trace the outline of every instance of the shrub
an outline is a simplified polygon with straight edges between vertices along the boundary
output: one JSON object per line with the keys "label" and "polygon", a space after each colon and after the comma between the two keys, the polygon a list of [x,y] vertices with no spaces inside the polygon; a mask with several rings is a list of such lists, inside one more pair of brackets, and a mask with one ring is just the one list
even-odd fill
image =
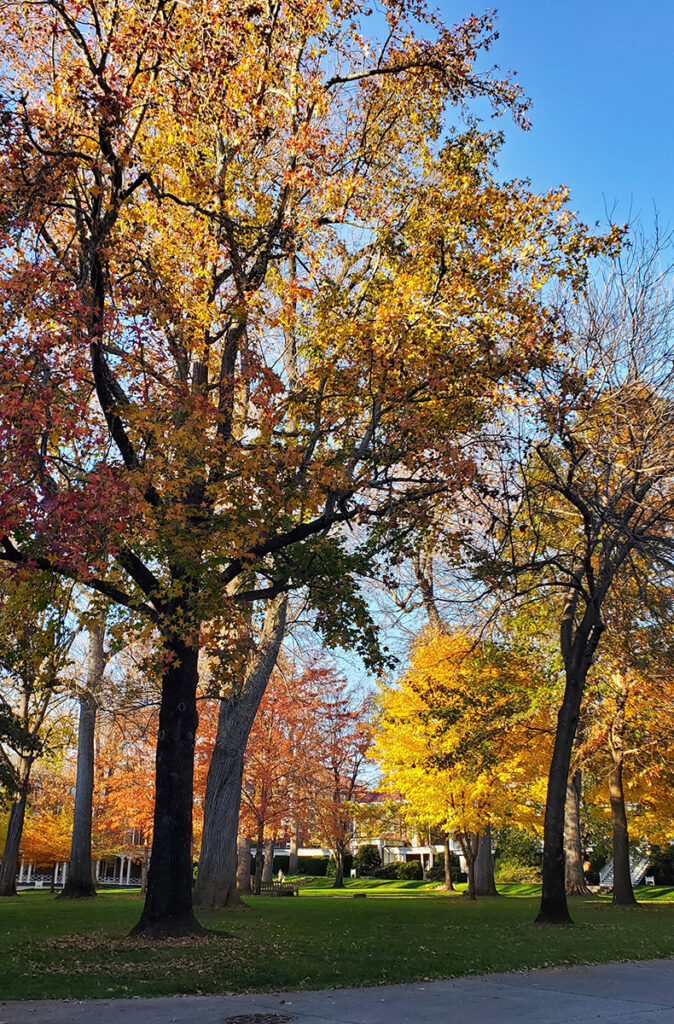
{"label": "shrub", "polygon": [[401,862],[393,862],[375,869],[374,874],[374,878],[391,879],[395,879],[399,878],[399,869],[401,866]]}
{"label": "shrub", "polygon": [[372,875],[381,865],[381,859],[378,848],[371,844],[367,844],[358,848],[353,858],[353,866],[357,873],[358,877]]}
{"label": "shrub", "polygon": [[289,873],[289,854],[280,854],[275,856],[273,862],[273,872],[275,876],[277,875],[279,870],[282,870],[285,876]]}
{"label": "shrub", "polygon": [[542,856],[540,846],[540,841],[534,834],[513,826],[507,826],[498,831],[496,835],[496,846],[495,861],[497,865],[499,860],[528,867],[540,867]]}
{"label": "shrub", "polygon": [[650,847],[651,865],[647,874],[654,877],[656,885],[670,885],[674,884],[674,860],[672,846],[661,846],[653,845]]}
{"label": "shrub", "polygon": [[541,881],[541,871],[539,867],[521,864],[519,861],[500,859],[496,864],[494,873],[496,882],[508,884],[539,884]]}
{"label": "shrub", "polygon": [[[433,867],[427,871],[426,878],[431,881],[444,882],[445,878],[444,871],[444,853],[435,855]],[[459,857],[454,853],[450,851],[450,872],[453,882],[459,881],[461,873]]]}
{"label": "shrub", "polygon": [[325,877],[327,872],[328,862],[328,857],[298,857],[298,871],[300,875]]}
{"label": "shrub", "polygon": [[419,880],[423,879],[423,870],[420,861],[408,861],[399,865],[399,871],[398,876],[400,879],[415,880]]}

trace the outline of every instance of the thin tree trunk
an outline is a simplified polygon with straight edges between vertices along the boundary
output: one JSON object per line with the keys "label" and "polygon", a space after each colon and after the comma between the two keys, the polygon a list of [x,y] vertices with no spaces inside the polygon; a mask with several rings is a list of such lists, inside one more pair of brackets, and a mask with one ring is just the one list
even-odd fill
{"label": "thin tree trunk", "polygon": [[632,885],[629,852],[629,837],[623,786],[623,773],[625,714],[625,706],[627,699],[627,690],[623,681],[616,699],[616,712],[609,731],[609,747],[611,758],[611,767],[608,779],[612,821],[613,857],[614,877],[612,901],[614,905],[625,906],[632,906],[637,904]]}
{"label": "thin tree trunk", "polygon": [[565,867],[565,890],[567,895],[590,895],[590,891],[586,885],[583,867],[583,859],[580,829],[580,815],[582,788],[582,776],[581,769],[576,769],[568,783],[566,799],[564,833]]}
{"label": "thin tree trunk", "polygon": [[477,855],[475,861],[475,890],[476,896],[497,896],[494,874],[494,863],[491,848],[491,825],[486,825],[480,835]]}
{"label": "thin tree trunk", "polygon": [[273,882],[273,866],[274,844],[274,839],[266,840],[264,844],[264,859],[262,879],[263,884],[267,886],[271,886]]}
{"label": "thin tree trunk", "polygon": [[253,891],[255,896],[261,894],[263,864],[264,856],[264,822],[258,824],[258,831],[256,843],[255,871],[254,878],[254,886]]}
{"label": "thin tree trunk", "polygon": [[450,857],[451,853],[449,836],[445,834],[444,841],[444,883],[446,891],[453,891],[454,887],[451,875],[451,870]]}
{"label": "thin tree trunk", "polygon": [[22,762],[20,769],[21,780],[18,793],[12,803],[10,813],[8,827],[0,870],[0,897],[10,897],[16,895],[16,880],[19,852],[25,816],[25,812],[30,770],[30,760],[21,758]]}
{"label": "thin tree trunk", "polygon": [[479,833],[458,833],[459,842],[466,862],[468,879],[466,894],[467,898],[472,901],[476,901],[475,876],[475,862],[479,851],[480,841]]}
{"label": "thin tree trunk", "polygon": [[197,879],[194,894],[195,907],[204,909],[243,907],[237,888],[237,839],[245,749],[253,722],[276,662],[285,630],[287,597],[283,595],[268,604],[260,639],[249,665],[241,690],[221,701],[216,739],[207,779],[204,807],[204,824]]}
{"label": "thin tree trunk", "polygon": [[629,852],[629,839],[622,778],[622,759],[612,764],[609,774],[609,788],[612,818],[613,860],[614,876],[612,901],[614,905],[625,906],[637,905],[632,885]]}
{"label": "thin tree trunk", "polygon": [[92,805],[94,781],[94,746],[97,705],[106,660],[104,648],[105,623],[98,623],[91,627],[89,634],[89,645],[86,690],[80,697],[80,709],[78,735],[76,788],[70,860],[68,878],[59,898],[84,898],[95,897],[96,893],[92,869]]}
{"label": "thin tree trunk", "polygon": [[250,838],[241,838],[238,845],[237,878],[236,877],[238,894],[249,894],[251,890],[250,879],[251,857],[251,845]]}
{"label": "thin tree trunk", "polygon": [[332,888],[344,888],[344,851],[345,847],[343,842],[338,841],[333,852],[335,859],[335,878]]}
{"label": "thin tree trunk", "polygon": [[299,872],[299,866],[298,849],[297,832],[290,840],[288,875],[297,875]]}
{"label": "thin tree trunk", "polygon": [[192,832],[193,776],[195,736],[198,722],[196,695],[198,680],[198,648],[179,640],[167,641],[164,646],[167,662],[163,677],[156,758],[154,832],[145,903],[140,920],[130,934],[158,938],[204,933],[194,916],[192,906]]}

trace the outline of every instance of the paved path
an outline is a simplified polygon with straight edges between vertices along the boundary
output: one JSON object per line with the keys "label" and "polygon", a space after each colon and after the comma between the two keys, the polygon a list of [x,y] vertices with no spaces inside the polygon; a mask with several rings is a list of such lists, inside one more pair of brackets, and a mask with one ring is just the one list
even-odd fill
{"label": "paved path", "polygon": [[0,1024],[496,1024],[674,1024],[674,959],[667,960],[549,969],[394,986],[295,993],[84,1001],[0,1002]]}

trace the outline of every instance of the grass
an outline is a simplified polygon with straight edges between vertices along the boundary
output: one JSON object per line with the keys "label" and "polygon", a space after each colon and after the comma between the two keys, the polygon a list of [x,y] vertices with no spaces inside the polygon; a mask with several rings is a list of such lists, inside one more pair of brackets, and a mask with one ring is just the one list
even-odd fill
{"label": "grass", "polygon": [[[329,889],[330,880],[316,879],[304,888],[299,898],[250,898],[247,910],[203,915],[204,924],[233,932],[234,939],[218,937],[172,941],[156,945],[124,937],[141,913],[141,895],[107,890],[92,902],[57,902],[49,893],[28,893],[0,901],[0,999],[73,998],[301,989],[382,984],[565,964],[665,957],[674,952],[674,889],[640,889],[641,906],[626,910],[612,908],[607,898],[571,899],[574,928],[534,927],[538,893],[535,886],[504,886],[505,897],[471,903],[460,897],[446,896],[427,883],[374,880],[350,881],[344,894]],[[350,899],[356,892],[366,892],[367,899]]]}

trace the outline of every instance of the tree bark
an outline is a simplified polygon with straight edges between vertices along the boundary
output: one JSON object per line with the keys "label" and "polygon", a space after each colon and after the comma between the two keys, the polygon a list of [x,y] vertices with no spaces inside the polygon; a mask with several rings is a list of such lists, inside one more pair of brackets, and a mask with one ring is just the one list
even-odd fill
{"label": "tree bark", "polygon": [[444,841],[444,883],[446,891],[453,891],[454,887],[451,875],[451,870],[450,857],[451,853],[449,836],[445,834]]}
{"label": "tree bark", "polygon": [[337,840],[333,853],[335,860],[335,878],[332,888],[344,888],[344,858],[345,844],[341,841]]}
{"label": "tree bark", "polygon": [[299,872],[298,846],[297,833],[290,840],[288,875],[297,875]]}
{"label": "tree bark", "polygon": [[194,906],[204,909],[243,907],[237,888],[237,838],[245,748],[253,722],[276,662],[285,630],[287,597],[283,595],[268,604],[260,639],[247,670],[243,684],[240,689],[221,701],[216,739],[208,774],[204,806],[204,825],[197,880],[194,892]]}
{"label": "tree bark", "polygon": [[251,890],[250,879],[251,855],[251,845],[250,838],[241,838],[238,844],[237,876],[236,877],[237,890],[239,894],[249,894]]}
{"label": "tree bark", "polygon": [[542,896],[536,923],[565,925],[572,923],[568,908],[565,886],[564,841],[564,823],[566,796],[573,745],[576,734],[586,678],[604,628],[600,615],[601,595],[596,596],[594,603],[587,602],[581,621],[576,626],[576,613],[580,590],[573,588],[567,595],[560,631],[560,647],[565,667],[565,690],[562,704],[558,713],[554,746],[548,781],[544,827],[542,878]]}
{"label": "tree bark", "polygon": [[612,904],[622,906],[631,906],[637,903],[635,898],[632,884],[629,854],[629,838],[622,779],[622,760],[613,763],[609,775],[609,788],[612,818],[613,859],[614,873]]}
{"label": "tree bark", "polygon": [[204,933],[203,929],[194,916],[192,906],[192,834],[193,772],[195,737],[198,720],[196,697],[198,678],[198,648],[180,640],[165,640],[164,647],[167,664],[163,675],[156,759],[155,805],[152,851],[148,874],[146,899],[140,920],[130,934],[158,938]]}
{"label": "tree bark", "polygon": [[76,787],[72,838],[68,878],[59,898],[89,898],[97,896],[92,870],[92,805],[94,782],[94,748],[96,716],[101,683],[105,666],[104,640],[105,636],[105,623],[97,623],[90,629],[86,689],[80,698],[80,708],[78,734]]}
{"label": "tree bark", "polygon": [[23,763],[20,768],[21,780],[18,793],[12,803],[10,813],[8,827],[0,870],[0,897],[10,897],[16,895],[16,880],[19,852],[25,816],[25,811],[30,771],[30,762],[26,759],[22,759]]}
{"label": "tree bark", "polygon": [[563,703],[558,714],[557,727],[548,783],[544,829],[542,880],[542,899],[536,923],[571,924],[566,898],[564,858],[564,820],[567,784],[572,748],[577,726],[582,692],[576,681],[568,682]]}
{"label": "tree bark", "polygon": [[583,867],[583,857],[580,830],[580,815],[582,788],[582,772],[578,768],[573,774],[567,785],[564,826],[565,876],[565,890],[567,895],[590,895],[590,891],[586,885]]}
{"label": "tree bark", "polygon": [[273,882],[273,866],[274,844],[274,839],[264,841],[264,859],[262,881],[264,885],[271,886]]}
{"label": "tree bark", "polygon": [[468,880],[466,894],[467,898],[472,901],[476,901],[475,874],[475,862],[479,852],[480,842],[480,833],[461,832],[456,834],[466,861]]}
{"label": "tree bark", "polygon": [[491,847],[491,826],[487,824],[480,835],[477,855],[475,861],[475,896],[497,896],[494,874],[494,862]]}

